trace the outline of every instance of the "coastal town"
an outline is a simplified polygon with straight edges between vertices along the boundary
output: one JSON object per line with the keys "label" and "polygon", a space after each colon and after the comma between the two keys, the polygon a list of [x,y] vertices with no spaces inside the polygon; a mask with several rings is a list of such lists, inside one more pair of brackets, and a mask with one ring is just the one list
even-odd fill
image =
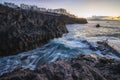
{"label": "coastal town", "polygon": [[30,5],[24,4],[20,4],[20,6],[19,6],[14,3],[4,2],[2,5],[15,9],[18,9],[29,10],[41,12],[46,12],[59,14],[66,15],[70,17],[71,17],[75,18],[76,16],[72,14],[70,14],[67,10],[62,8],[56,9],[48,9],[36,6],[37,5]]}

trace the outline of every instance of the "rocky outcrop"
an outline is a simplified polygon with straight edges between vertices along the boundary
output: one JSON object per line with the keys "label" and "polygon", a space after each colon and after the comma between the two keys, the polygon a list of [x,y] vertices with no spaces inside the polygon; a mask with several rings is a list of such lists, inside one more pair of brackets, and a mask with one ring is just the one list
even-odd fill
{"label": "rocky outcrop", "polygon": [[56,61],[51,63],[47,63],[41,66],[37,67],[34,71],[28,70],[16,70],[12,72],[4,74],[5,75],[0,76],[0,80],[119,80],[120,78],[120,68],[119,70],[120,65],[120,61],[117,61],[113,59],[103,57],[103,58],[97,56],[99,55],[94,54],[90,55],[80,55],[79,57],[73,58],[67,61],[66,61],[59,59]]}
{"label": "rocky outcrop", "polygon": [[4,56],[16,54],[25,51],[30,50],[42,45],[47,42],[51,39],[59,37],[63,36],[61,35],[68,32],[65,26],[65,24],[81,23],[85,23],[87,22],[86,19],[75,18],[71,18],[67,16],[63,15],[49,13],[45,12],[47,13],[32,11],[30,11],[18,9],[14,9],[1,5],[0,6],[0,56]]}
{"label": "rocky outcrop", "polygon": [[18,72],[16,71],[12,73],[6,74],[9,76],[6,76],[0,79],[3,80],[27,80],[31,79],[32,80],[106,80],[100,73],[100,72],[89,66],[80,61],[81,62],[75,62],[69,63],[62,60],[59,60],[55,62],[49,64],[49,63],[44,65],[40,67],[34,71],[24,70],[26,71],[18,71]]}

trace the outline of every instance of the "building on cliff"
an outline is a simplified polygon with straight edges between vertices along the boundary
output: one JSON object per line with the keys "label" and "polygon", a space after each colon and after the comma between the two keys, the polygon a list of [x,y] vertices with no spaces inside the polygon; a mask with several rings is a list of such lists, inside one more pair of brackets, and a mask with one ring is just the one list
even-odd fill
{"label": "building on cliff", "polygon": [[70,17],[76,18],[75,17],[75,15],[70,14],[67,10],[62,8],[57,9],[53,9],[39,8],[38,6],[34,5],[20,4],[20,7],[16,5],[13,3],[11,3],[5,2],[4,5],[12,8],[18,8],[18,7],[25,10],[31,10],[36,11],[40,12],[39,11],[44,12],[55,13],[69,16]]}
{"label": "building on cliff", "polygon": [[68,13],[66,9],[61,8],[59,9],[54,9],[54,11],[61,14],[65,14],[66,15]]}
{"label": "building on cliff", "polygon": [[47,11],[46,8],[38,8],[38,11],[46,12]]}
{"label": "building on cliff", "polygon": [[30,6],[25,4],[20,4],[20,7],[23,9],[29,10],[30,8]]}
{"label": "building on cliff", "polygon": [[47,9],[47,12],[56,13],[54,9]]}
{"label": "building on cliff", "polygon": [[66,15],[70,15],[67,11],[67,10],[62,8],[58,9],[52,9],[40,8],[34,5],[32,5],[20,4],[20,8],[28,10],[40,11],[45,12],[56,13]]}
{"label": "building on cliff", "polygon": [[39,11],[43,11],[43,12],[47,11],[46,8],[40,8],[34,5],[32,5],[20,4],[20,8],[22,9],[29,10]]}
{"label": "building on cliff", "polygon": [[4,5],[9,7],[12,8],[18,8],[18,6],[13,3],[4,2]]}

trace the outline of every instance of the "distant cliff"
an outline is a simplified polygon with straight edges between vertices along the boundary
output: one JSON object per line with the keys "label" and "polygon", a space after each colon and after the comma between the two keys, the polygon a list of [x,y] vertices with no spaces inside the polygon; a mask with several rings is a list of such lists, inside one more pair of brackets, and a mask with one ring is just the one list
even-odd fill
{"label": "distant cliff", "polygon": [[65,26],[65,24],[82,23],[87,23],[86,19],[82,18],[73,18],[63,15],[48,13],[39,12],[23,10],[19,9],[14,9],[1,5],[0,6],[0,56],[12,55],[25,51],[33,49],[44,44],[49,41],[49,40],[55,38],[63,36],[61,35],[68,32]]}
{"label": "distant cliff", "polygon": [[109,16],[91,16],[93,17],[89,17],[88,20],[97,21],[120,21],[120,16],[115,17]]}

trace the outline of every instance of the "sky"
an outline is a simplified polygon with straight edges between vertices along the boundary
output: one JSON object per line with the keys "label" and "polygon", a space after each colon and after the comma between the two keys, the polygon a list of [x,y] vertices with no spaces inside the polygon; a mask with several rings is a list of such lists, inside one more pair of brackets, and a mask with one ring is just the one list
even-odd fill
{"label": "sky", "polygon": [[85,17],[96,16],[94,15],[99,16],[120,16],[120,0],[0,0],[0,3],[6,2],[10,2],[14,3],[18,5],[22,3],[24,3],[30,5],[36,5],[40,7],[42,7],[54,9],[59,8],[63,8],[67,9],[70,13],[74,14],[79,17]]}

